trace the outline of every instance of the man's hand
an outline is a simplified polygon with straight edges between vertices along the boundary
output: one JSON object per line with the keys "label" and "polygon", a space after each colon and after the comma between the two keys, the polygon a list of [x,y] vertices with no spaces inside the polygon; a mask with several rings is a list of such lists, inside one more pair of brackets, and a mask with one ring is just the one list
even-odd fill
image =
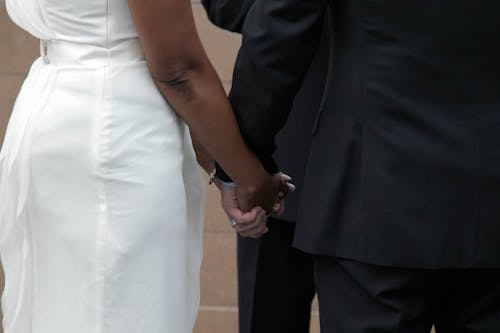
{"label": "man's hand", "polygon": [[236,187],[232,187],[222,184],[221,187],[221,196],[222,206],[231,221],[235,221],[234,228],[240,235],[244,237],[259,238],[268,232],[267,225],[267,215],[265,210],[260,207],[253,207],[250,211],[246,212],[242,211],[239,207]]}
{"label": "man's hand", "polygon": [[278,198],[281,200],[276,204],[274,205],[273,210],[273,216],[278,216],[278,217],[284,213],[285,209],[285,197],[289,194],[287,193],[295,191],[295,187],[296,186],[291,183],[292,179],[291,177],[285,174],[280,172],[279,175],[280,175],[282,180],[282,184],[286,189],[286,193],[282,192],[278,192]]}

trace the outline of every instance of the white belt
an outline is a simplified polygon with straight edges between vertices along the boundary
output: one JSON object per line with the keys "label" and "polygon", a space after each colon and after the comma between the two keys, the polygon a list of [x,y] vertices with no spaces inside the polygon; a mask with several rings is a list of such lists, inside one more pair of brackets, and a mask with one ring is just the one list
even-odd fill
{"label": "white belt", "polygon": [[145,61],[142,49],[139,43],[138,39],[130,39],[121,42],[110,48],[107,48],[97,45],[71,42],[58,40],[42,40],[40,44],[41,56],[45,63],[57,66],[104,66],[109,64],[116,65]]}

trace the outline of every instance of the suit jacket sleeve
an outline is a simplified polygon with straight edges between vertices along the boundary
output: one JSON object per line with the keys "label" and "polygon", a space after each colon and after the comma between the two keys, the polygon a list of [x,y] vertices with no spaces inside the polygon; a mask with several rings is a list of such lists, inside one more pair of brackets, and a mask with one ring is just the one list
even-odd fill
{"label": "suit jacket sleeve", "polygon": [[243,24],[249,10],[256,0],[202,0],[202,3],[206,11],[211,22],[220,28],[234,32],[241,32]]}
{"label": "suit jacket sleeve", "polygon": [[[272,157],[275,147],[275,136],[284,125],[293,103],[294,98],[314,57],[322,31],[324,15],[330,0],[257,0],[250,10],[243,26],[243,39],[241,48],[236,62],[230,99],[242,133],[248,145],[257,155],[268,172],[274,173],[279,170]],[[222,180],[229,180],[220,168],[216,171]]]}

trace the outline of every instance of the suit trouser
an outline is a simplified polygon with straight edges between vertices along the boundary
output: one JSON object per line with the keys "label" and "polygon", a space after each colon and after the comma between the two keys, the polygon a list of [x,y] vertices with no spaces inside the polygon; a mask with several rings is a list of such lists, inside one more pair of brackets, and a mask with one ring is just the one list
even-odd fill
{"label": "suit trouser", "polygon": [[381,267],[330,257],[315,257],[316,280],[320,309],[321,333],[429,333],[434,324],[437,333],[500,333],[500,269],[426,270]]}
{"label": "suit trouser", "polygon": [[291,247],[296,224],[273,219],[269,219],[268,223],[269,231],[265,236],[259,239],[254,239],[238,237],[238,271],[239,293],[239,323],[240,333],[309,333],[311,303],[315,293],[313,257]]}

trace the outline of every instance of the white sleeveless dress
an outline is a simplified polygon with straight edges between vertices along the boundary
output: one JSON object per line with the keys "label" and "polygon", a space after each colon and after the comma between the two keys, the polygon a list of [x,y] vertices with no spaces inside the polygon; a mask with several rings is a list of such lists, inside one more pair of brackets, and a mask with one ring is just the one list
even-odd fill
{"label": "white sleeveless dress", "polygon": [[42,57],[35,61],[17,99],[0,155],[0,253],[6,279],[5,291],[2,300],[5,333],[183,333],[192,331],[199,302],[199,276],[202,242],[202,223],[205,191],[186,127],[163,99],[150,78],[137,38],[126,0],[6,0],[7,10],[15,23],[42,40]]}

